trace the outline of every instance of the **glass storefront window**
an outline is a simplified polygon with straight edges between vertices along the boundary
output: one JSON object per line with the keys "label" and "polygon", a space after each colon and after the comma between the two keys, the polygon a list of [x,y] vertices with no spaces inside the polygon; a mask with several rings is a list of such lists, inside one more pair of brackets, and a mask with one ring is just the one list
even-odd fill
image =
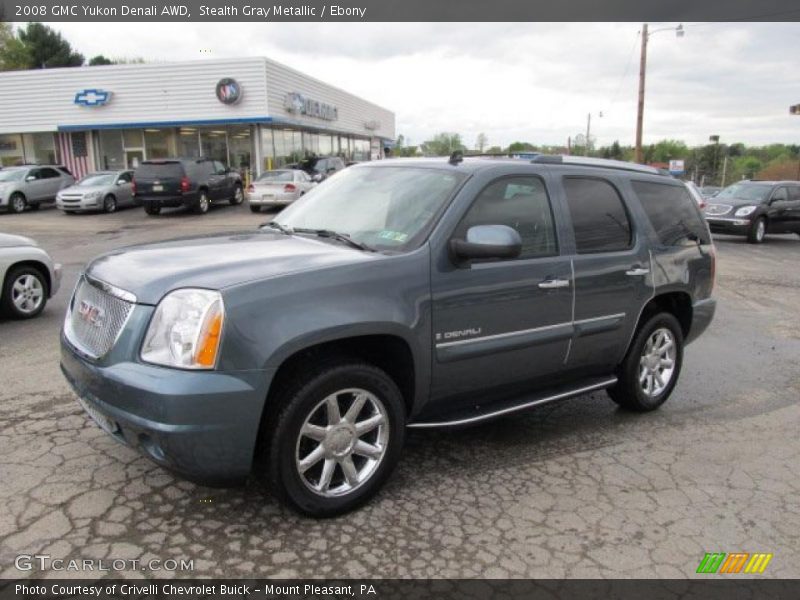
{"label": "glass storefront window", "polygon": [[242,171],[250,168],[251,158],[251,133],[249,127],[230,127],[228,137],[230,161],[230,167],[237,170]]}
{"label": "glass storefront window", "polygon": [[25,162],[31,163],[48,164],[55,164],[57,160],[54,134],[48,132],[46,133],[23,134],[23,142],[25,158]]}
{"label": "glass storefront window", "polygon": [[[145,147],[147,159],[160,159],[175,155],[173,134],[171,130],[157,129],[144,129],[144,135]],[[171,150],[170,146],[174,147]]]}
{"label": "glass storefront window", "polygon": [[336,151],[334,147],[334,137],[330,135],[326,134],[319,134],[318,139],[319,140],[318,147],[318,155],[323,156],[332,156],[336,154]]}
{"label": "glass storefront window", "polygon": [[127,129],[122,131],[123,141],[125,149],[140,149],[144,147],[143,132],[141,129]]}
{"label": "glass storefront window", "polygon": [[353,148],[352,159],[358,161],[366,161],[370,160],[370,141],[367,139],[352,139]]}
{"label": "glass storefront window", "polygon": [[228,161],[227,132],[225,129],[200,129],[201,155],[204,157],[219,161],[227,165]]}
{"label": "glass storefront window", "polygon": [[[265,151],[264,153],[265,159],[265,167],[270,168],[269,163],[272,162],[271,168],[275,168],[301,160],[304,156],[301,131],[276,129],[274,130],[265,130],[265,134],[262,138],[262,147]],[[273,152],[271,157],[266,151],[268,148],[269,133],[271,133]]]}
{"label": "glass storefront window", "polygon": [[188,127],[183,127],[178,130],[177,140],[178,154],[180,157],[193,158],[200,157],[199,135],[196,128]]}
{"label": "glass storefront window", "polygon": [[103,169],[114,170],[125,168],[125,158],[122,135],[119,130],[100,130],[98,138],[99,142],[99,151],[100,163],[98,166]]}
{"label": "glass storefront window", "polygon": [[350,139],[346,136],[339,136],[339,148],[338,155],[346,160],[350,160],[352,156],[350,146]]}
{"label": "glass storefront window", "polygon": [[25,162],[22,140],[22,136],[17,134],[9,134],[7,135],[0,135],[0,166],[11,166],[23,163]]}

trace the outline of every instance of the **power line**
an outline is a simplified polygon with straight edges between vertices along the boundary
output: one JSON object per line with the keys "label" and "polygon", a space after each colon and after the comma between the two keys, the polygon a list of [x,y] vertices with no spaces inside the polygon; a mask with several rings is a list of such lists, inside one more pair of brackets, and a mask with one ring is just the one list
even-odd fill
{"label": "power line", "polygon": [[633,44],[630,51],[627,63],[622,76],[620,80],[616,90],[609,103],[609,106],[613,104],[618,97],[621,90],[623,84],[627,76],[631,66],[635,52],[641,33],[641,31],[638,31]]}

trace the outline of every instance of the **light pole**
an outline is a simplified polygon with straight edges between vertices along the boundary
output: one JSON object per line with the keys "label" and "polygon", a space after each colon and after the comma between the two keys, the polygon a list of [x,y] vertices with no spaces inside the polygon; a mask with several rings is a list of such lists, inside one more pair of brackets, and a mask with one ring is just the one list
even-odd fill
{"label": "light pole", "polygon": [[716,185],[718,181],[718,175],[719,169],[718,165],[719,155],[719,147],[720,135],[709,135],[709,141],[715,143],[714,161],[713,163],[714,185]]}
{"label": "light pole", "polygon": [[[591,120],[592,114],[588,112],[587,117],[586,140],[585,156],[589,156],[590,152],[590,148],[591,140],[590,142],[591,124]],[[603,113],[601,110],[598,114],[598,117],[603,117]]]}
{"label": "light pole", "polygon": [[[798,105],[793,105],[789,107],[789,111],[791,115],[800,116],[800,104],[796,104]],[[800,159],[798,162],[798,166],[797,179],[800,180]]]}
{"label": "light pole", "polygon": [[645,91],[645,81],[647,58],[647,46],[649,37],[659,32],[666,31],[674,31],[678,38],[683,37],[685,32],[682,23],[675,27],[664,28],[648,31],[648,24],[644,23],[642,27],[641,36],[641,47],[638,97],[637,118],[635,152],[635,161],[640,164],[643,160],[642,151],[643,119]]}

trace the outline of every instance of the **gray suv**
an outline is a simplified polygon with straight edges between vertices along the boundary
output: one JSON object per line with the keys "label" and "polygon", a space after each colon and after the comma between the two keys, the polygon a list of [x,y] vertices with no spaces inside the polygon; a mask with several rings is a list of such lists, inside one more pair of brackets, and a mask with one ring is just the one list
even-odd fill
{"label": "gray suv", "polygon": [[58,166],[37,165],[3,168],[0,172],[0,209],[6,208],[8,212],[19,213],[23,212],[27,206],[36,211],[42,203],[53,204],[59,191],[74,184],[75,180],[71,173],[64,167]]}
{"label": "gray suv", "polygon": [[397,159],[353,166],[302,197],[259,230],[177,240],[118,250],[93,260],[82,274],[68,309],[62,336],[62,370],[88,413],[111,435],[169,469],[200,483],[226,485],[257,475],[280,498],[305,514],[328,517],[355,508],[377,492],[399,460],[406,429],[464,426],[602,388],[624,409],[653,411],[668,398],[678,379],[685,346],[705,330],[713,318],[714,247],[700,211],[682,183],[651,168],[622,163],[540,155],[532,160],[466,159],[457,155],[449,159]]}

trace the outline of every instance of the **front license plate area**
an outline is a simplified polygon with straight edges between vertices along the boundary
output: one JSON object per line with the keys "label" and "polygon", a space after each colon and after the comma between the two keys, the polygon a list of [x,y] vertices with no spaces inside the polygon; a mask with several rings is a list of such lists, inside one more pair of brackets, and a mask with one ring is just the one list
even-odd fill
{"label": "front license plate area", "polygon": [[85,400],[79,397],[78,400],[82,407],[86,412],[99,427],[111,435],[118,433],[119,429],[118,425],[115,422],[104,415]]}

